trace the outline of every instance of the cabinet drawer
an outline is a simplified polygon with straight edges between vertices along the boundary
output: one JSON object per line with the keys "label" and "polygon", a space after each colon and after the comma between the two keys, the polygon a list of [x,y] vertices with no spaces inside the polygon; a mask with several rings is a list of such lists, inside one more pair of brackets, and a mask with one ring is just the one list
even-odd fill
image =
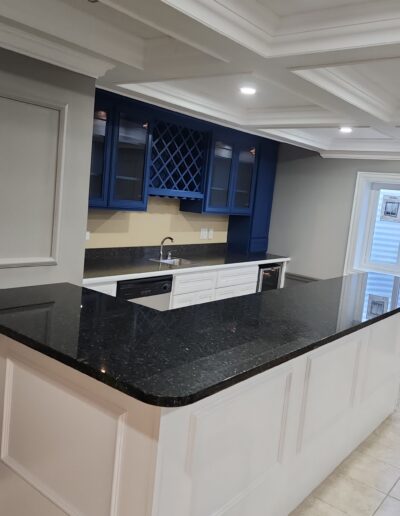
{"label": "cabinet drawer", "polygon": [[241,267],[225,269],[218,272],[217,281],[217,288],[237,285],[244,284],[249,284],[254,283],[254,289],[256,286],[258,277],[258,273],[259,269],[258,266],[253,266],[249,267]]}
{"label": "cabinet drawer", "polygon": [[256,283],[252,282],[254,283],[249,284],[239,285],[235,287],[236,291],[236,296],[240,296],[245,295],[252,294],[256,293],[257,289],[256,288]]}
{"label": "cabinet drawer", "polygon": [[174,277],[173,294],[180,294],[191,293],[214,289],[216,284],[217,272],[215,271],[205,271],[207,272],[202,272],[187,274],[179,274]]}
{"label": "cabinet drawer", "polygon": [[206,303],[214,300],[214,289],[210,289],[205,291],[197,292],[193,292],[184,294],[174,295],[172,298],[171,307],[172,309],[177,308],[199,304]]}
{"label": "cabinet drawer", "polygon": [[219,300],[251,294],[256,292],[256,286],[254,282],[249,284],[237,285],[228,287],[218,288],[216,289],[215,300]]}
{"label": "cabinet drawer", "polygon": [[116,295],[117,286],[116,282],[111,282],[113,283],[107,283],[91,284],[87,285],[83,284],[84,287],[93,290],[115,297]]}

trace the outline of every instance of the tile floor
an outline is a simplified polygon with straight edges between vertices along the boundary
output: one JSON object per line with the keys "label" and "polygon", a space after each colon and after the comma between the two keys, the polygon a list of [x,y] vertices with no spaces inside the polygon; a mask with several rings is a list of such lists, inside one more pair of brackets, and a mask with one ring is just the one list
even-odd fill
{"label": "tile floor", "polygon": [[336,469],[333,474],[316,489],[290,516],[400,516],[400,410],[389,418]]}

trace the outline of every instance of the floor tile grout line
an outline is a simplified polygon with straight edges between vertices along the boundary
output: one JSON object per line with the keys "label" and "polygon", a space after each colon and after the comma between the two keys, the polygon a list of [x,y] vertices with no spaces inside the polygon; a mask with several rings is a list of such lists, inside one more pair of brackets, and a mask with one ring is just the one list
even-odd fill
{"label": "floor tile grout line", "polygon": [[[390,499],[397,503],[400,503],[400,498],[391,495],[397,484],[400,484],[400,463],[396,464],[385,460],[373,453],[369,453],[368,450],[362,449],[366,439],[363,443],[347,456],[337,468],[311,493],[305,499],[302,503],[309,499],[315,499],[345,516],[349,516],[353,513],[347,511],[347,506],[345,511],[322,498],[316,494],[318,490],[331,476],[335,474],[344,479],[350,480],[366,488],[370,489],[383,496],[377,507],[369,516],[376,516],[388,499]],[[364,481],[342,471],[340,471],[341,466],[351,457],[356,454],[356,452],[393,469],[395,474],[397,471],[396,479],[389,490],[383,490],[369,484]],[[396,435],[396,428],[393,428],[394,432],[394,436],[387,436],[388,440],[383,436],[378,434],[376,430],[373,432],[376,442],[386,448],[386,451],[391,451],[390,448],[394,448],[394,453],[390,454],[390,458],[396,455],[398,450],[396,448],[397,444]],[[390,433],[391,427],[389,423],[388,428]],[[384,423],[386,423],[391,416],[389,416]],[[400,415],[400,410],[396,413]],[[397,423],[394,427],[399,426]]]}
{"label": "floor tile grout line", "polygon": [[[339,471],[336,473],[339,474],[347,478],[349,478],[367,487],[375,490],[382,494],[387,495],[385,496],[390,496],[391,491],[392,491],[400,479],[400,475],[394,483],[387,492],[374,486],[372,486],[364,481],[353,477],[354,476],[348,475]],[[383,461],[379,461],[387,465],[391,466],[391,465]]]}
{"label": "floor tile grout line", "polygon": [[384,498],[376,509],[371,516],[375,516],[380,508],[381,508],[385,501],[389,496],[390,495],[386,495],[385,498]]}
{"label": "floor tile grout line", "polygon": [[[311,498],[314,498],[323,503],[334,509],[339,512],[345,516],[348,516],[348,514],[342,511],[342,510],[328,502],[312,494],[308,496]],[[304,499],[307,500],[307,499],[308,498]],[[372,514],[371,516],[373,516]]]}

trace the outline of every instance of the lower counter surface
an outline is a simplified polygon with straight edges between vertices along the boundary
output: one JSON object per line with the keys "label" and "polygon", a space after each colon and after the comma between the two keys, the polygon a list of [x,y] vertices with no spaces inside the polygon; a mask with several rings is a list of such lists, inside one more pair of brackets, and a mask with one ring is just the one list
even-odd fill
{"label": "lower counter surface", "polygon": [[394,314],[399,311],[399,300],[392,295],[382,296],[382,290],[395,291],[399,278],[393,276],[370,273],[362,273],[328,280],[318,281],[296,287],[266,292],[163,312],[133,304],[90,290],[66,283],[0,290],[0,329],[1,333],[133,397],[149,404],[168,407],[187,405],[213,394],[225,388]]}

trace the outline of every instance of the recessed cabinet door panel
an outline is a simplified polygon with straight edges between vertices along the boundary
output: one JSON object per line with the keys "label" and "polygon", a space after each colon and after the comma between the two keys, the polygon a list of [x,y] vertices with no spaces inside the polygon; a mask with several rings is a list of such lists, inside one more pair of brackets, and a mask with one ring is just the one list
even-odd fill
{"label": "recessed cabinet door panel", "polygon": [[228,509],[238,504],[238,498],[244,497],[257,485],[268,479],[281,464],[281,456],[285,443],[285,413],[289,398],[291,374],[287,369],[272,372],[269,376],[253,381],[253,385],[235,395],[220,396],[218,400],[210,398],[209,404],[205,403],[199,411],[193,413],[191,422],[192,434],[188,441],[191,447],[187,470],[192,479],[192,505],[191,516],[200,516],[221,514],[233,514]]}
{"label": "recessed cabinet door panel", "polygon": [[144,203],[144,185],[148,123],[145,121],[136,120],[127,114],[121,113],[119,118],[118,133],[114,148],[115,155],[114,160],[112,188],[110,203],[110,207],[124,207],[128,208],[131,205]]}
{"label": "recessed cabinet door panel", "polygon": [[357,335],[351,338],[343,338],[342,342],[336,341],[332,344],[323,347],[309,354],[307,362],[306,387],[304,392],[302,416],[298,443],[299,451],[305,445],[326,432],[328,428],[332,427],[341,420],[347,411],[352,408],[358,369],[358,357],[359,339]]}
{"label": "recessed cabinet door panel", "polygon": [[214,151],[212,171],[209,196],[209,207],[221,210],[229,208],[229,189],[230,185],[233,151],[233,147],[229,144],[222,141],[216,141]]}
{"label": "recessed cabinet door panel", "polygon": [[86,516],[109,516],[112,504],[118,493],[114,487],[114,480],[119,463],[116,459],[116,452],[124,415],[124,410],[105,402],[85,398],[72,386],[49,377],[32,366],[9,359],[7,365],[5,403],[6,409],[3,423],[2,460],[23,479],[34,487],[45,497],[51,500],[67,514]]}
{"label": "recessed cabinet door panel", "polygon": [[386,319],[375,324],[371,328],[370,337],[367,349],[367,363],[363,395],[364,399],[369,397],[395,375],[398,375],[400,370],[399,341],[399,334],[400,316],[397,315]]}

